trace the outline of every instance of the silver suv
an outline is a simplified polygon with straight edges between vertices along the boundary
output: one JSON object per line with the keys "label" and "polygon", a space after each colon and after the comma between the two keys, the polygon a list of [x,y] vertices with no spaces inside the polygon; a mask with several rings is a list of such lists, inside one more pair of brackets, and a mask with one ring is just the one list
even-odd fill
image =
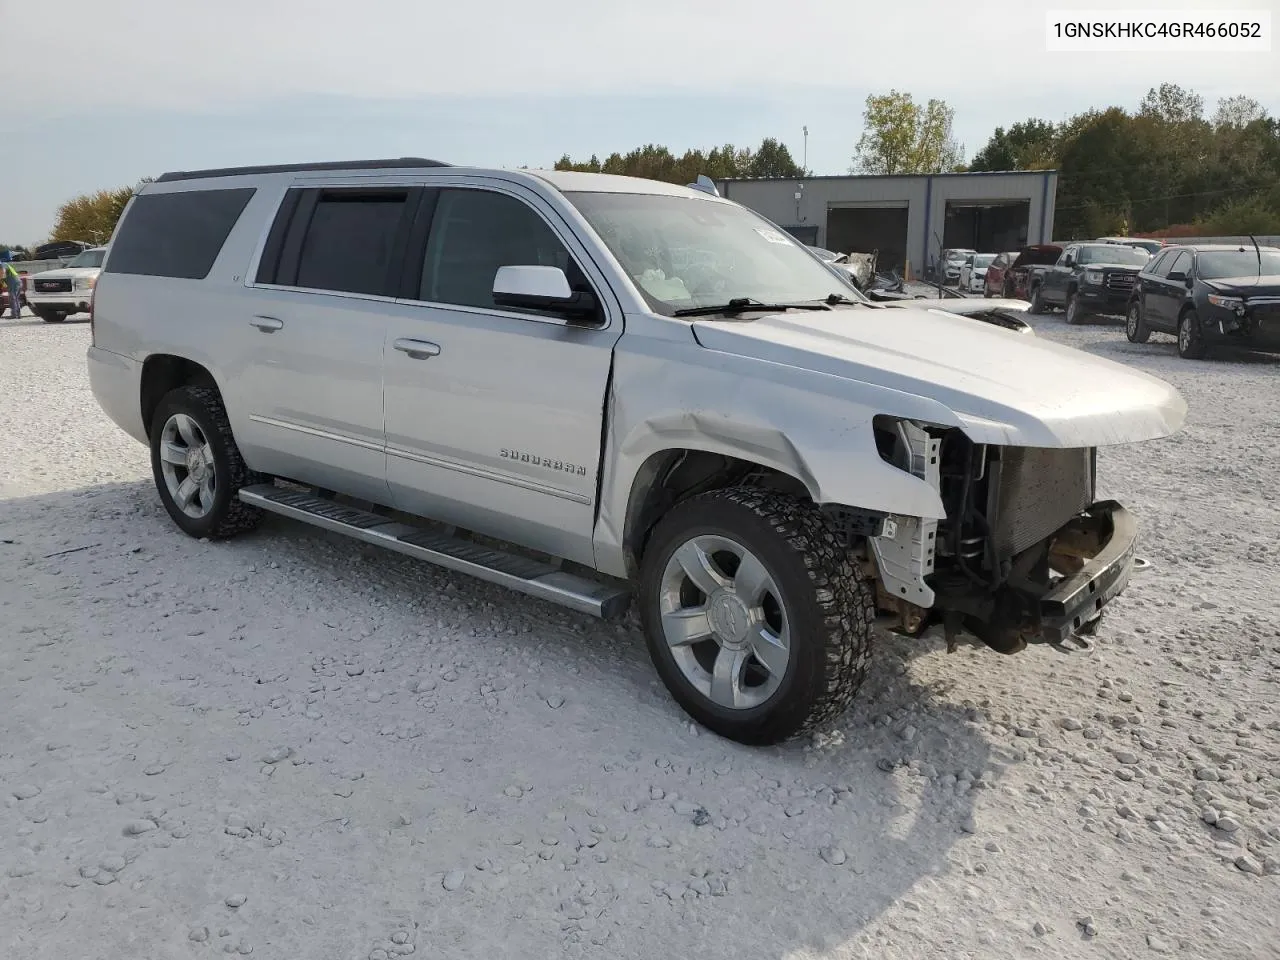
{"label": "silver suv", "polygon": [[599,174],[461,169],[422,159],[174,172],[142,187],[122,216],[96,289],[88,364],[95,397],[113,421],[150,448],[158,494],[175,523],[191,537],[220,538],[250,530],[267,511],[410,555],[600,617],[619,616],[634,600],[656,668],[676,700],[703,725],[743,743],[774,743],[837,717],[864,679],[876,618],[910,634],[940,620],[951,643],[964,627],[1001,653],[1087,635],[1131,574],[1135,521],[1117,502],[1095,502],[1095,447],[1167,436],[1182,424],[1186,403],[1164,382],[1088,354],[935,310],[874,306],[777,226],[709,191]]}

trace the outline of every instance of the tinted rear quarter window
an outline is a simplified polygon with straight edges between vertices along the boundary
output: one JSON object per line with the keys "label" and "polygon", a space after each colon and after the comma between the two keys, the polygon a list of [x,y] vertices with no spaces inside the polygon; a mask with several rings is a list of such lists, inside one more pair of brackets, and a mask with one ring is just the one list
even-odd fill
{"label": "tinted rear quarter window", "polygon": [[106,272],[187,279],[202,279],[207,276],[229,234],[256,190],[252,188],[240,188],[145,194],[135,197],[112,244]]}

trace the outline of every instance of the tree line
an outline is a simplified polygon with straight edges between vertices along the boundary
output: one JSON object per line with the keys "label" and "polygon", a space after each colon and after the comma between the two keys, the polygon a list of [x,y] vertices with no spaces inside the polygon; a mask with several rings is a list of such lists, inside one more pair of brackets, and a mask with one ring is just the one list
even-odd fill
{"label": "tree line", "polygon": [[[1034,117],[997,128],[966,165],[963,148],[953,135],[954,109],[943,100],[916,101],[910,93],[893,90],[867,96],[849,173],[880,174],[1046,170],[1059,170],[1055,234],[1065,239],[1116,234],[1162,236],[1280,234],[1280,120],[1269,116],[1257,101],[1243,95],[1224,98],[1208,116],[1201,95],[1167,82],[1150,90],[1133,111],[1117,106],[1087,110],[1058,123]],[[795,179],[809,174],[779,138],[765,138],[756,149],[727,144],[706,149],[692,147],[678,154],[654,142],[627,151],[577,160],[566,154],[554,163],[555,169],[626,175],[687,185],[703,174],[714,179]],[[106,243],[134,188],[122,187],[73,198],[59,207],[50,239]]]}
{"label": "tree line", "polygon": [[1223,98],[1208,117],[1202,96],[1172,83],[1150,90],[1133,112],[1117,107],[1089,110],[1057,124],[1034,118],[997,129],[967,168],[974,171],[1059,169],[1055,234],[1064,238],[1122,234],[1162,236],[1280,234],[1280,123],[1248,96]]}
{"label": "tree line", "polygon": [[[867,174],[923,174],[951,172],[1059,170],[1055,233],[1062,238],[1136,234],[1160,236],[1280,234],[1280,123],[1250,97],[1235,96],[1222,99],[1209,117],[1201,95],[1168,82],[1151,89],[1133,111],[1117,106],[1088,110],[1058,123],[1033,117],[997,128],[968,164],[953,133],[954,109],[943,100],[916,101],[911,94],[895,90],[868,96],[849,172]],[[794,178],[804,174],[780,141],[768,138],[756,152],[727,146],[706,151],[691,149],[677,157],[667,147],[650,144],[623,154],[577,162],[566,156],[556,163],[556,169],[615,173],[689,184],[702,172],[714,179],[779,177]]]}

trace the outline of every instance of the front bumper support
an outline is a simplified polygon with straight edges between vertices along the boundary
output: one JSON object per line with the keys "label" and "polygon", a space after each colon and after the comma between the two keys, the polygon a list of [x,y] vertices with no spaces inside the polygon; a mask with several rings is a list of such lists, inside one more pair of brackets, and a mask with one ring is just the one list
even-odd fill
{"label": "front bumper support", "polygon": [[1086,516],[1102,523],[1109,530],[1098,553],[1085,561],[1078,571],[1065,577],[1039,600],[1041,642],[1061,643],[1099,616],[1106,604],[1123,591],[1132,574],[1137,541],[1137,524],[1131,513],[1116,501],[1101,501],[1094,504],[1085,512]]}

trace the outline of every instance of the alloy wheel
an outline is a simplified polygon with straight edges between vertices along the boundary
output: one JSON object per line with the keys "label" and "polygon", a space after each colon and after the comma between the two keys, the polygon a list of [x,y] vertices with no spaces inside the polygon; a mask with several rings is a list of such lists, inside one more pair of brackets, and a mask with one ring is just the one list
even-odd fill
{"label": "alloy wheel", "polygon": [[166,422],[162,431],[160,453],[162,473],[169,495],[186,516],[196,519],[204,518],[212,509],[216,492],[216,475],[213,452],[208,440],[197,422],[187,414],[175,413]]}
{"label": "alloy wheel", "polygon": [[694,688],[718,706],[739,711],[763,705],[779,689],[791,658],[789,619],[778,586],[764,564],[743,545],[725,536],[701,535],[688,540],[673,552],[663,571],[659,593],[661,629],[677,667]]}

